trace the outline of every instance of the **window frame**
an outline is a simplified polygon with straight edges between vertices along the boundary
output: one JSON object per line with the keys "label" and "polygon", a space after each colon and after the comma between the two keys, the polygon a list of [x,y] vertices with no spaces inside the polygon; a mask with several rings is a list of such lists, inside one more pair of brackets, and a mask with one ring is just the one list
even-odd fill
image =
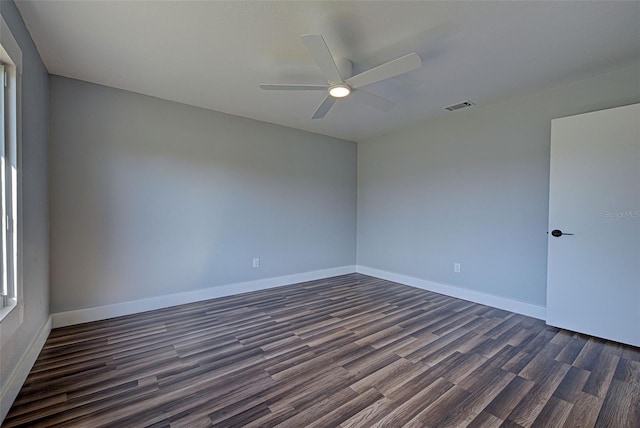
{"label": "window frame", "polygon": [[[21,94],[22,72],[22,52],[4,19],[0,14],[0,60],[5,66],[8,86],[4,88],[4,127],[5,139],[10,142],[4,145],[14,147],[14,152],[8,154],[5,166],[8,187],[14,189],[13,202],[13,220],[9,231],[5,226],[5,218],[2,219],[1,225],[13,242],[10,248],[13,248],[12,268],[8,269],[8,274],[13,277],[9,285],[13,290],[9,297],[9,305],[0,308],[0,346],[4,345],[14,334],[24,320],[23,283],[23,267],[22,182],[22,157]],[[12,178],[11,163],[13,157],[17,174]],[[5,85],[3,75],[0,84]]]}

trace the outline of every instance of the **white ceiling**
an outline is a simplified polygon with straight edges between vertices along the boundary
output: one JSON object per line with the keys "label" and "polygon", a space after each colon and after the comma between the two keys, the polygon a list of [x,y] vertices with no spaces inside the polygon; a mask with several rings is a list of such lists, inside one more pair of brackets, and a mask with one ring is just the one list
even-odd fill
{"label": "white ceiling", "polygon": [[[416,120],[449,114],[442,107],[467,99],[481,105],[622,67],[640,58],[640,2],[542,2],[324,1],[320,2],[230,1],[17,1],[17,5],[50,73],[355,141],[391,131]],[[354,74],[415,50],[423,61],[422,69],[365,88],[398,103],[395,108],[384,113],[350,99],[339,100],[324,120],[309,119],[325,96],[324,92],[266,92],[258,88],[258,83],[327,83],[299,39],[300,34],[322,34],[334,56],[353,60]]]}

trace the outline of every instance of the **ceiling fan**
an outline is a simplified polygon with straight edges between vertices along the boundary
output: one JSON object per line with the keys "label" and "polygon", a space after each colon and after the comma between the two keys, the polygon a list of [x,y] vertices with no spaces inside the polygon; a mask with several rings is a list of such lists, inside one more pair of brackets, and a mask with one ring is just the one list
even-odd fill
{"label": "ceiling fan", "polygon": [[328,91],[327,95],[314,114],[311,119],[324,118],[337,99],[349,96],[367,105],[386,111],[395,106],[395,102],[360,89],[365,86],[407,73],[421,67],[422,63],[420,57],[414,52],[390,61],[354,76],[345,76],[350,73],[351,65],[350,61],[338,61],[343,65],[341,73],[322,36],[318,35],[302,35],[301,40],[323,73],[328,83],[327,85],[284,84],[259,84],[260,88],[264,90],[277,90]]}

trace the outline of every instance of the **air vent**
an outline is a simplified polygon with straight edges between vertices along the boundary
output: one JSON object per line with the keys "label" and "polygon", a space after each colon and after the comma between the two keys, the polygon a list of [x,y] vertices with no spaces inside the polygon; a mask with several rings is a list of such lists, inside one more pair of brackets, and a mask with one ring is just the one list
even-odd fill
{"label": "air vent", "polygon": [[466,100],[444,108],[449,111],[454,111],[469,107],[475,105],[473,102]]}

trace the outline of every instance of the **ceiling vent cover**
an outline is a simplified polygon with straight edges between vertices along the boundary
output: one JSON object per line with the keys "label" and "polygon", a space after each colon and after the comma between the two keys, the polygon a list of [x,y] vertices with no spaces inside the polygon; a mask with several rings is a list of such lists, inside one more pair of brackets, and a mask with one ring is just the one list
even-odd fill
{"label": "ceiling vent cover", "polygon": [[454,111],[469,107],[475,105],[473,102],[466,100],[444,108],[449,111]]}

